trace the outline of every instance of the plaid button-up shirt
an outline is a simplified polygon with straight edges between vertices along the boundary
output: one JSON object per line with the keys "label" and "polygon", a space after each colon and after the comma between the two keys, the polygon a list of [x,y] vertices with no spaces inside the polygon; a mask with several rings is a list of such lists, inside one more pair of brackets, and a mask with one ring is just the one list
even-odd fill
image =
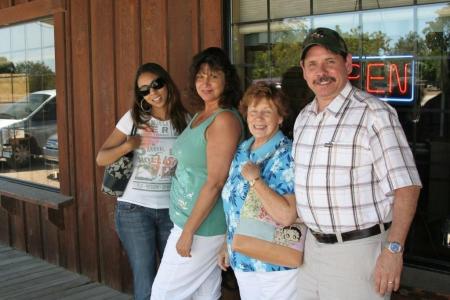
{"label": "plaid button-up shirt", "polygon": [[379,223],[391,221],[391,209],[394,197],[394,190],[403,187],[421,184],[411,151],[395,110],[386,103],[352,86],[348,83],[341,92],[322,112],[318,113],[316,99],[307,105],[298,115],[294,128],[294,141],[292,153],[295,161],[295,190],[298,213],[311,230],[327,233],[342,232],[367,228]]}

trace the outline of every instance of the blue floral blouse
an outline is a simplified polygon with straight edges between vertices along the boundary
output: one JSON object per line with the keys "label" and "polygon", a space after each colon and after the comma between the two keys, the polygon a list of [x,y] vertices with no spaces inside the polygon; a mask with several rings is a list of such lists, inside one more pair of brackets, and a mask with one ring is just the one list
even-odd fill
{"label": "blue floral blouse", "polygon": [[222,191],[223,202],[227,225],[227,245],[231,268],[236,271],[251,272],[266,272],[288,270],[291,268],[271,264],[255,259],[231,250],[231,245],[235,230],[239,222],[240,212],[250,187],[249,182],[245,180],[241,174],[242,166],[249,160],[259,165],[261,172],[261,177],[269,187],[281,195],[294,194],[294,162],[291,155],[292,142],[279,130],[269,141],[254,151],[251,151],[250,148],[254,141],[253,137],[241,143],[238,148],[232,163],[227,181]]}

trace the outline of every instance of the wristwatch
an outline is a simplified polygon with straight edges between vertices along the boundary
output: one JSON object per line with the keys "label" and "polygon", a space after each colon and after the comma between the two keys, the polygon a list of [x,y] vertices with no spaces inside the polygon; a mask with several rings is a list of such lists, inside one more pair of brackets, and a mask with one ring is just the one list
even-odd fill
{"label": "wristwatch", "polygon": [[259,176],[255,178],[250,180],[249,183],[251,188],[252,187],[255,185],[256,181],[257,181],[261,178]]}
{"label": "wristwatch", "polygon": [[393,241],[389,242],[390,241],[385,241],[384,243],[384,247],[389,251],[394,254],[402,253],[403,251],[403,246],[398,242]]}

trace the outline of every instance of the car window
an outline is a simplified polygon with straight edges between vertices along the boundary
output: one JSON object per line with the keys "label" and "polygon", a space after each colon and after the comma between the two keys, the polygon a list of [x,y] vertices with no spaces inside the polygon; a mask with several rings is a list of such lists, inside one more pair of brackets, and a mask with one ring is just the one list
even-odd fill
{"label": "car window", "polygon": [[25,118],[29,115],[47,99],[51,96],[50,95],[44,94],[31,94],[25,98],[21,101],[14,103],[7,107],[6,107],[4,111],[0,111],[0,118],[7,119],[21,119]]}
{"label": "car window", "polygon": [[56,98],[54,98],[49,101],[43,106],[33,115],[32,120],[35,121],[56,121]]}

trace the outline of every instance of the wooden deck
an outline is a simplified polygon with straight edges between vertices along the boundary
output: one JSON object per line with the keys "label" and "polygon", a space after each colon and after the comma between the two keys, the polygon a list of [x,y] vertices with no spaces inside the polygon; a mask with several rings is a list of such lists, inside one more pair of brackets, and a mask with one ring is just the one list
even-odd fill
{"label": "wooden deck", "polygon": [[16,300],[23,299],[38,299],[47,300],[54,299],[75,300],[102,299],[125,300],[131,299],[131,296],[119,292],[101,284],[92,282],[86,277],[51,264],[22,252],[6,246],[0,245],[0,300],[12,299]]}

